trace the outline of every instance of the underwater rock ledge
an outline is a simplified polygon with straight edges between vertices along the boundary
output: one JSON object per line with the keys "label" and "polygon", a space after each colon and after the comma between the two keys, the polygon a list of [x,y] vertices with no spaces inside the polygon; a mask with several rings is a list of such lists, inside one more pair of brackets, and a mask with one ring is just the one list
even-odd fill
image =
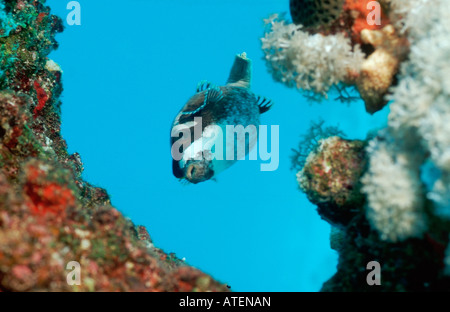
{"label": "underwater rock ledge", "polygon": [[[79,154],[68,154],[66,144],[60,133],[60,95],[62,91],[61,70],[57,64],[48,58],[49,53],[58,47],[54,34],[63,31],[62,20],[49,12],[50,8],[45,6],[45,0],[0,0],[0,216],[0,291],[228,291],[227,286],[176,258],[175,254],[167,254],[152,245],[147,229],[141,226],[136,226],[113,207],[105,190],[91,185],[82,179],[83,165]],[[81,264],[81,285],[68,286],[66,264],[75,260]]]}

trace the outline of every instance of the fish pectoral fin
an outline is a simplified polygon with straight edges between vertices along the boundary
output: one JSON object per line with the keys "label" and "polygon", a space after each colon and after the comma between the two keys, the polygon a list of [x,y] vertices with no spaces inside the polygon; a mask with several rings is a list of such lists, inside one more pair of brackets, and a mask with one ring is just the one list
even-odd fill
{"label": "fish pectoral fin", "polygon": [[210,82],[206,80],[204,80],[200,81],[197,85],[197,93],[204,91],[210,88],[213,84]]}
{"label": "fish pectoral fin", "polygon": [[261,96],[257,96],[257,104],[259,107],[260,114],[264,113],[271,109],[271,108],[273,105],[273,104],[272,100],[266,98]]}

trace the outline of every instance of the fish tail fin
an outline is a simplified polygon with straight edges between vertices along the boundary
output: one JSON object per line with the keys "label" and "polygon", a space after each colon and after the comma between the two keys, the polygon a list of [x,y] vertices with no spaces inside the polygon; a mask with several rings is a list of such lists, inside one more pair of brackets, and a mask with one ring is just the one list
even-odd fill
{"label": "fish tail fin", "polygon": [[251,83],[252,67],[252,63],[251,59],[247,58],[245,51],[241,54],[236,55],[235,60],[228,79],[227,84],[231,84],[235,86],[245,87],[246,88],[250,88]]}

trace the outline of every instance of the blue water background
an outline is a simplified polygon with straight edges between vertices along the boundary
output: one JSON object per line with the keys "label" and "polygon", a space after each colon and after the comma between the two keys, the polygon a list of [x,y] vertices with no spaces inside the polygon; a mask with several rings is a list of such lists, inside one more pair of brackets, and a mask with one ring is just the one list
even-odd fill
{"label": "blue water background", "polygon": [[[306,132],[312,120],[324,119],[327,125],[338,125],[351,138],[364,138],[368,130],[384,125],[388,109],[371,116],[365,113],[362,101],[347,106],[332,100],[310,106],[299,92],[274,82],[265,65],[260,41],[264,27],[263,19],[276,12],[288,12],[288,0],[169,0],[90,0],[81,1],[81,26],[67,26],[64,33],[56,37],[61,47],[50,55],[63,68],[62,132],[71,153],[80,152],[85,167],[84,178],[89,182],[108,189],[113,205],[136,223],[147,227],[155,245],[186,260],[190,264],[212,275],[237,291],[316,291],[336,271],[337,253],[329,248],[330,226],[318,216],[315,208],[298,189],[294,172],[290,170],[290,151],[297,146],[300,135]],[[235,54],[245,51],[253,61],[253,92],[271,98],[275,103],[273,109],[261,117],[262,124],[280,125],[280,163],[277,172],[260,172],[260,161],[241,161],[218,176],[218,181],[185,186],[172,176],[169,137],[170,126],[175,115],[193,93],[199,80],[207,79],[217,84],[225,84]],[[66,6],[69,1],[47,0],[54,13],[65,18],[68,13]]]}

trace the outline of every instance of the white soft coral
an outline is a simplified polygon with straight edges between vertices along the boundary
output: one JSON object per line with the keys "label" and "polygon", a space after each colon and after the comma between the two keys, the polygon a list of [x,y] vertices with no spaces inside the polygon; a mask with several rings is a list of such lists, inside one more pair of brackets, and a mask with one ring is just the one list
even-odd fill
{"label": "white soft coral", "polygon": [[371,141],[368,150],[371,157],[368,171],[362,179],[364,186],[362,190],[367,196],[367,217],[371,224],[380,234],[381,239],[393,242],[401,241],[408,238],[421,236],[427,227],[424,211],[424,203],[423,188],[420,178],[420,172],[417,164],[421,162],[421,157],[411,150],[406,151],[403,147],[399,149],[391,138],[386,133],[383,137]]}
{"label": "white soft coral", "polygon": [[282,82],[289,86],[317,93],[325,97],[332,86],[345,81],[351,76],[359,72],[364,56],[358,45],[352,48],[350,39],[341,34],[324,36],[320,34],[312,35],[302,30],[301,26],[290,24],[274,15],[265,22],[271,26],[269,30],[262,39],[262,46],[269,69],[276,81]]}
{"label": "white soft coral", "polygon": [[389,125],[397,140],[404,140],[412,132],[417,132],[421,140],[421,144],[430,155],[433,162],[442,172],[442,179],[436,183],[435,189],[429,194],[429,198],[435,200],[441,207],[450,207],[449,198],[450,186],[446,177],[450,176],[450,61],[450,41],[448,40],[450,32],[450,0],[392,0],[392,4],[397,16],[403,16],[401,25],[408,36],[411,46],[409,60],[402,65],[398,85],[393,89],[391,111],[389,118]]}

